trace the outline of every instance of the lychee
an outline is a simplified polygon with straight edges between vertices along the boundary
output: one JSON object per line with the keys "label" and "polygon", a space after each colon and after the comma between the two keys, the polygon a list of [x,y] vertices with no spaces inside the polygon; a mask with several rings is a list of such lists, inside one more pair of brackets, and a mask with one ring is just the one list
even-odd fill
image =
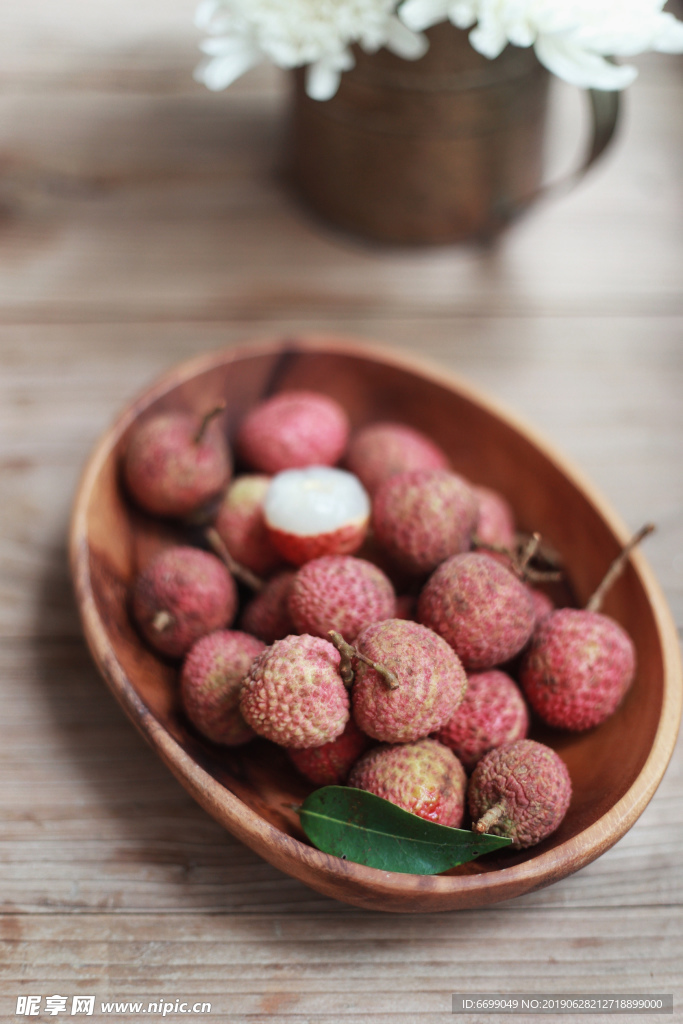
{"label": "lychee", "polygon": [[349,470],[358,476],[366,490],[372,495],[385,479],[398,473],[420,469],[448,469],[449,461],[445,452],[423,433],[405,424],[390,422],[377,422],[362,428],[352,435],[345,461]]}
{"label": "lychee", "polygon": [[474,831],[509,837],[516,849],[526,848],[538,843],[557,829],[565,816],[571,797],[571,781],[566,765],[555,751],[536,741],[524,739],[499,747],[484,755],[475,768],[468,789],[468,801]]}
{"label": "lychee", "polygon": [[614,560],[584,609],[563,608],[552,612],[540,620],[534,632],[531,645],[524,656],[520,670],[520,683],[532,707],[545,722],[558,728],[579,731],[599,725],[615,711],[634,680],[636,667],[635,647],[627,632],[612,618],[599,612],[603,599],[611,586],[624,569],[633,548],[655,528],[652,524],[646,524],[633,536]]}
{"label": "lychee", "polygon": [[306,563],[296,574],[288,598],[289,610],[297,632],[328,638],[329,630],[336,630],[348,641],[353,641],[359,632],[373,622],[394,617],[397,600],[391,582],[379,568],[362,559],[342,555],[323,557]]}
{"label": "lychee", "polygon": [[145,638],[154,649],[171,657],[182,657],[199,638],[210,632],[228,626],[233,620],[237,607],[237,591],[234,581],[222,563],[213,555],[193,547],[175,546],[162,551],[139,574],[135,580],[132,597],[132,609],[134,617]]}
{"label": "lychee", "polygon": [[416,574],[429,572],[451,555],[468,550],[478,513],[478,503],[470,487],[463,478],[446,470],[416,470],[391,476],[378,487],[373,502],[372,523],[377,540],[399,564]]}
{"label": "lychee", "polygon": [[473,486],[473,490],[477,499],[479,506],[478,516],[475,528],[476,539],[486,545],[514,550],[516,542],[516,532],[514,511],[506,498],[498,491],[482,486]]}
{"label": "lychee", "polygon": [[273,545],[288,562],[298,566],[324,555],[352,554],[361,546],[367,530],[370,512],[370,499],[357,478],[346,471],[324,466],[313,466],[302,469],[287,470],[274,476],[265,498],[264,509],[265,522]]}
{"label": "lychee", "polygon": [[454,751],[467,771],[471,771],[482,756],[490,750],[526,737],[529,726],[529,718],[525,702],[518,687],[506,673],[495,669],[484,672],[468,674],[464,699],[449,722],[435,733],[434,737]]}
{"label": "lychee", "polygon": [[337,739],[318,747],[301,749],[288,749],[288,755],[299,772],[312,782],[318,786],[339,785],[344,783],[352,766],[371,743],[370,739],[358,729],[354,721],[350,718],[342,734]]}
{"label": "lychee", "polygon": [[304,635],[286,637],[265,650],[254,662],[241,686],[240,709],[245,720],[259,735],[288,748],[310,748],[333,741],[341,735],[349,719],[349,696],[339,672],[340,655],[333,645],[322,638]]}
{"label": "lychee", "polygon": [[555,606],[551,598],[543,591],[537,588],[527,587],[531,597],[534,609],[535,621],[537,623],[548,614],[554,610]]}
{"label": "lychee", "polygon": [[272,544],[264,520],[263,505],[271,478],[265,475],[248,474],[238,477],[231,483],[218,510],[214,525],[215,529],[234,560],[260,576],[267,576],[282,563],[282,557]]}
{"label": "lychee", "polygon": [[296,632],[289,610],[288,603],[289,594],[295,575],[294,571],[284,571],[274,575],[264,584],[263,589],[248,602],[242,614],[240,624],[242,629],[269,644]]}
{"label": "lychee", "polygon": [[524,583],[502,564],[485,554],[469,552],[453,556],[437,568],[425,585],[418,601],[418,620],[446,639],[459,656],[467,669],[488,669],[507,661],[523,648],[531,636],[535,620],[532,600]]}
{"label": "lychee", "polygon": [[141,507],[154,515],[183,518],[194,517],[217,501],[228,483],[232,468],[230,453],[222,429],[214,417],[222,408],[211,410],[203,417],[187,413],[165,413],[145,419],[133,428],[123,458],[123,475],[128,492]]}
{"label": "lychee", "polygon": [[263,473],[274,474],[283,470],[314,465],[333,465],[339,460],[346,447],[350,428],[348,418],[342,407],[333,399],[321,393],[300,390],[283,392],[256,405],[245,417],[238,432],[236,444],[239,454],[250,467]]}
{"label": "lychee", "polygon": [[580,609],[562,608],[549,613],[538,623],[520,669],[520,683],[531,706],[543,720],[554,727],[576,731],[585,730],[601,723],[615,711],[634,679],[636,662],[634,645],[629,636],[617,622],[604,614]]}
{"label": "lychee", "polygon": [[450,720],[463,697],[466,685],[466,676],[460,661],[448,644],[432,631],[417,623],[402,619],[390,619],[367,626],[358,636],[352,652],[354,717],[361,730],[373,738],[390,743],[404,743],[426,737]]}
{"label": "lychee", "polygon": [[452,751],[435,740],[426,738],[416,742],[395,746],[382,746],[372,749],[362,756],[352,769],[348,779],[349,786],[371,792],[427,820],[456,828],[461,827],[464,811],[467,779],[464,769]]}
{"label": "lychee", "polygon": [[254,660],[265,648],[265,644],[254,637],[239,631],[219,630],[203,637],[194,644],[184,661],[180,678],[180,700],[189,719],[202,734],[216,744],[239,745],[251,739],[254,733],[244,720],[239,710],[240,683]]}

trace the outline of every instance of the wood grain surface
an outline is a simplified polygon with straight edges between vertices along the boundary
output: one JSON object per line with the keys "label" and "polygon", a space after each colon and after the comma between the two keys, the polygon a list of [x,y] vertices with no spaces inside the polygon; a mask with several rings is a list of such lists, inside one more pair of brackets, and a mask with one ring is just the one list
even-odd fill
{"label": "wood grain surface", "polygon": [[[618,143],[599,169],[569,198],[537,209],[494,249],[450,248],[418,253],[360,246],[307,219],[277,179],[285,83],[266,70],[251,75],[227,94],[212,97],[190,82],[196,44],[189,1],[59,5],[29,0],[3,14],[0,111],[0,482],[0,680],[3,713],[0,719],[0,1017],[14,1021],[17,996],[94,994],[97,999],[211,1001],[210,1021],[356,1022],[447,1021],[452,991],[673,992],[681,1021],[683,940],[683,751],[680,744],[652,804],[617,846],[579,873],[547,889],[489,909],[400,919],[353,909],[318,895],[260,860],[201,811],[137,735],[99,679],[81,640],[67,569],[66,530],[71,501],[86,454],[118,409],[148,381],[180,359],[257,335],[314,330],[366,335],[465,375],[537,425],[591,477],[633,529],[649,518],[660,525],[645,553],[683,627],[683,325],[682,260],[683,84],[679,57],[643,58]],[[569,89],[554,96],[550,164],[557,172],[573,162],[582,125],[580,102]],[[101,1015],[98,1020],[150,1021],[154,1014]],[[33,1019],[79,1020],[67,1013]]]}

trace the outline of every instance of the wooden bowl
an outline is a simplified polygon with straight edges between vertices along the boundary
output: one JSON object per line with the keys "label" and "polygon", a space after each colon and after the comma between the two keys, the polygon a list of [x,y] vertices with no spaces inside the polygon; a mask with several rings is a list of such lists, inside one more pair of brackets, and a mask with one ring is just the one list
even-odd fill
{"label": "wooden bowl", "polygon": [[184,720],[177,702],[176,667],[157,658],[142,643],[128,616],[127,597],[134,572],[157,550],[182,535],[178,529],[145,516],[128,502],[119,483],[119,457],[132,424],[144,413],[171,409],[202,410],[226,399],[225,426],[231,437],[245,412],[258,400],[281,389],[304,388],[323,391],[343,403],[355,427],[379,419],[400,419],[426,432],[448,451],[455,469],[477,483],[500,489],[512,500],[521,528],[538,530],[561,552],[577,602],[584,603],[627,538],[624,525],[580,473],[529,428],[461,380],[363,342],[307,336],[206,355],[174,369],[127,407],[98,443],[86,469],[76,498],[71,531],[72,574],[86,638],[101,672],[128,715],[193,797],[232,833],[275,866],[329,896],[359,906],[386,911],[419,912],[473,907],[514,897],[546,885],[581,868],[613,845],[635,822],[655,792],[673,750],[681,715],[682,675],[676,631],[663,596],[641,553],[636,550],[603,609],[621,622],[634,639],[638,657],[637,679],[617,713],[600,727],[582,734],[534,733],[557,749],[568,765],[573,785],[572,804],[558,832],[526,852],[501,851],[436,877],[378,871],[327,855],[308,845],[292,807],[313,788],[297,774],[282,751],[261,739],[231,751],[203,741]]}

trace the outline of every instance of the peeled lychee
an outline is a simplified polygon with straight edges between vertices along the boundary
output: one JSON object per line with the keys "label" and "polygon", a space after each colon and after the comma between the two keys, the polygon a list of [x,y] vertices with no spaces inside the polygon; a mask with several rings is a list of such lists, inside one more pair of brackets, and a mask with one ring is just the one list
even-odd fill
{"label": "peeled lychee", "polygon": [[346,448],[350,428],[347,414],[336,401],[320,393],[305,391],[286,391],[258,404],[245,417],[238,432],[236,444],[241,457],[250,467],[264,473],[275,474],[283,470],[314,465],[333,465],[338,461]]}
{"label": "peeled lychee", "polygon": [[246,606],[242,615],[240,624],[242,629],[269,644],[297,632],[291,617],[288,604],[289,593],[295,576],[294,571],[283,571],[275,575],[265,583],[262,590],[251,599]]}
{"label": "peeled lychee", "polygon": [[529,718],[525,702],[519,689],[507,674],[497,669],[485,672],[468,674],[464,699],[449,722],[435,733],[434,737],[454,751],[467,771],[471,771],[482,756],[490,750],[526,737],[529,726]]}
{"label": "peeled lychee", "polygon": [[418,620],[446,639],[459,656],[467,669],[489,669],[508,660],[524,647],[531,635],[535,620],[532,600],[524,583],[498,561],[482,553],[470,552],[452,557],[438,567],[426,583],[418,601]]}
{"label": "peeled lychee", "polygon": [[355,648],[359,654],[392,675],[394,688],[384,675],[357,657],[353,658],[354,679],[352,692],[354,717],[360,728],[368,735],[383,742],[403,743],[426,737],[450,720],[463,697],[466,685],[466,676],[459,659],[444,640],[420,624],[402,619],[390,619],[367,626],[356,639]]}
{"label": "peeled lychee", "polygon": [[123,474],[128,492],[141,507],[156,516],[187,518],[199,513],[218,499],[228,483],[232,468],[230,453],[222,430],[213,415],[221,410],[215,409],[203,417],[187,413],[166,413],[145,419],[133,428],[123,458]]}
{"label": "peeled lychee", "polygon": [[322,638],[304,635],[290,636],[273,644],[256,659],[241,686],[240,709],[246,721],[259,735],[288,748],[309,748],[333,741],[341,735],[349,719],[349,700],[348,693],[339,673],[340,655],[333,645]]}
{"label": "peeled lychee", "polygon": [[265,475],[254,474],[237,477],[229,487],[216,516],[214,527],[234,560],[260,576],[267,576],[282,563],[282,557],[272,544],[264,519],[263,506],[271,478]]}
{"label": "peeled lychee", "polygon": [[420,469],[448,469],[449,461],[445,452],[421,432],[404,424],[391,422],[381,422],[371,424],[357,431],[351,438],[345,462],[350,471],[357,475],[368,492],[372,495],[380,484],[389,477],[398,473]]}
{"label": "peeled lychee", "polygon": [[483,486],[474,486],[473,490],[479,503],[479,509],[475,532],[477,540],[489,545],[506,548],[513,552],[516,542],[516,532],[514,512],[510,504],[504,496],[497,491]]}
{"label": "peeled lychee", "polygon": [[327,639],[330,630],[338,631],[347,641],[353,641],[359,632],[373,622],[394,617],[397,600],[391,582],[379,568],[362,559],[343,555],[339,556],[326,556],[306,563],[295,576],[288,598],[289,609],[297,633],[307,633]]}
{"label": "peeled lychee", "polygon": [[341,736],[335,740],[314,748],[288,750],[289,757],[299,772],[312,782],[318,786],[339,785],[344,783],[352,766],[371,743],[370,739],[358,729],[353,720],[350,718]]}
{"label": "peeled lychee", "polygon": [[238,631],[219,630],[201,638],[193,645],[184,662],[180,678],[181,703],[189,719],[202,734],[214,743],[229,745],[243,744],[253,737],[254,733],[244,720],[239,710],[239,699],[241,682],[255,658],[265,649],[265,645],[254,637]]}
{"label": "peeled lychee", "polygon": [[295,565],[301,565],[313,559],[328,555],[352,554],[361,546],[367,530],[370,512],[369,497],[356,477],[346,471],[324,466],[312,466],[278,473],[271,482],[264,504],[264,516],[271,540],[284,559]]}
{"label": "peeled lychee", "polygon": [[634,645],[629,636],[616,621],[601,613],[563,607],[548,614],[538,623],[520,669],[520,682],[530,704],[543,720],[554,727],[576,731],[585,730],[601,723],[615,711],[634,679],[636,662]]}
{"label": "peeled lychee", "polygon": [[154,558],[136,578],[132,596],[132,609],[134,617],[145,638],[155,650],[172,657],[182,657],[199,638],[210,632],[228,626],[233,620],[237,607],[237,591],[233,579],[221,562],[213,555],[192,547],[179,546],[166,549]]}
{"label": "peeled lychee", "polygon": [[478,514],[478,504],[472,490],[463,478],[446,470],[416,470],[391,476],[379,486],[373,500],[372,523],[377,540],[398,563],[414,573],[428,573],[451,555],[468,550]]}
{"label": "peeled lychee", "polygon": [[351,771],[348,780],[349,786],[371,792],[427,820],[456,828],[461,827],[464,811],[467,779],[464,769],[453,752],[433,739],[423,739],[416,742],[395,746],[382,746],[374,748],[361,757]]}
{"label": "peeled lychee", "polygon": [[468,802],[474,830],[511,838],[513,846],[518,849],[529,847],[538,843],[557,829],[566,814],[571,798],[571,782],[566,765],[555,751],[536,741],[523,739],[491,751],[479,761],[473,772],[468,789]]}

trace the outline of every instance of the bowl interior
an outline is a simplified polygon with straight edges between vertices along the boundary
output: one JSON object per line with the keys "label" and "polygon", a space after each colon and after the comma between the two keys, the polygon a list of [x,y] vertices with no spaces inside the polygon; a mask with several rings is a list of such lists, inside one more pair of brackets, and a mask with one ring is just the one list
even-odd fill
{"label": "bowl interior", "polygon": [[[579,605],[587,599],[625,539],[621,528],[591,489],[539,440],[498,412],[494,405],[469,390],[370,350],[289,342],[246,353],[226,353],[179,369],[126,410],[100,447],[80,496],[83,530],[80,549],[86,560],[91,614],[84,619],[95,654],[109,682],[125,677],[139,702],[123,704],[135,719],[150,714],[159,730],[171,736],[187,759],[164,755],[183,782],[190,762],[219,784],[204,805],[230,828],[235,825],[235,797],[286,836],[307,844],[292,807],[314,788],[299,776],[281,750],[260,739],[234,750],[216,747],[201,738],[183,717],[177,698],[177,665],[160,660],[143,645],[128,614],[128,593],[133,576],[159,548],[188,535],[179,528],[147,517],[128,501],[119,481],[119,461],[129,428],[139,415],[168,409],[203,410],[225,399],[224,425],[231,438],[245,412],[258,400],[281,389],[308,388],[328,394],[343,403],[355,427],[380,419],[402,420],[427,433],[446,449],[456,470],[474,482],[500,489],[511,501],[522,529],[537,530],[556,547],[566,567],[571,591]],[[638,678],[617,713],[599,728],[572,736],[534,725],[532,735],[558,749],[568,766],[574,787],[570,810],[558,831],[541,845],[524,852],[503,851],[457,869],[438,882],[456,892],[471,876],[492,875],[560,849],[570,842],[574,854],[550,873],[557,878],[577,867],[576,841],[628,793],[647,763],[662,716],[666,676],[661,629],[636,557],[610,592],[604,609],[628,630],[637,646]],[[103,631],[100,640],[92,640],[93,614]],[[325,870],[334,872],[336,858],[325,858]],[[602,848],[619,838],[619,833],[605,837]],[[290,846],[295,860],[299,842]],[[583,861],[600,853],[598,846]],[[221,808],[221,792],[229,804]],[[369,880],[376,873],[364,868]]]}

